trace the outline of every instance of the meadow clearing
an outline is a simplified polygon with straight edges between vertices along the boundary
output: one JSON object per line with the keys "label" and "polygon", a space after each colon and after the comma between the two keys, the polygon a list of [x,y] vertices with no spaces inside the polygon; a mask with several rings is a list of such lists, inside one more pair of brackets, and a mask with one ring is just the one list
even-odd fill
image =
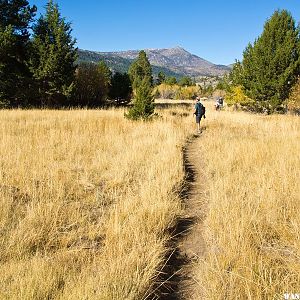
{"label": "meadow clearing", "polygon": [[[122,109],[57,111],[45,110],[23,110],[0,111],[1,152],[0,165],[0,299],[155,299],[159,297],[160,274],[165,263],[170,230],[180,216],[184,214],[182,202],[178,193],[185,177],[182,150],[187,138],[195,132],[191,108],[166,108],[158,111],[161,117],[150,123],[134,122],[124,119]],[[199,286],[199,295],[205,295],[205,299],[271,299],[281,296],[283,292],[300,292],[299,258],[300,236],[299,196],[300,148],[300,122],[297,116],[263,116],[232,112],[215,112],[208,103],[206,129],[200,137],[202,141],[199,153],[205,162],[209,192],[207,216],[204,222],[205,229],[206,255],[195,262],[195,278]]]}
{"label": "meadow clearing", "polygon": [[30,110],[0,111],[1,151],[0,192],[0,258],[1,264],[0,283],[0,299],[141,299],[151,295],[153,282],[158,281],[159,271],[163,266],[169,227],[173,226],[182,209],[177,191],[184,178],[182,163],[182,148],[191,125],[186,118],[179,118],[168,112],[157,121],[148,123],[135,123],[125,119],[123,110],[96,111],[82,110],[66,111]]}
{"label": "meadow clearing", "polygon": [[206,242],[206,257],[200,258],[195,268],[197,272],[195,279],[205,299],[284,299],[284,293],[294,294],[300,292],[300,213],[300,119],[296,116],[284,116],[280,115],[266,116],[232,112],[222,112],[208,120],[208,129],[202,139],[200,152],[204,154],[209,193],[207,217],[204,223],[204,238]]}

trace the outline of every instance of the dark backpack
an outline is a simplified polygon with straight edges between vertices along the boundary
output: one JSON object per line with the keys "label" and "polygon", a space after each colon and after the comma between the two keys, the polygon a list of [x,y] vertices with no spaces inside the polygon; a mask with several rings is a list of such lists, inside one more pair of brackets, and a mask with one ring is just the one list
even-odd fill
{"label": "dark backpack", "polygon": [[203,103],[197,103],[196,106],[196,113],[194,113],[198,116],[206,115],[205,114],[205,107],[201,104]]}

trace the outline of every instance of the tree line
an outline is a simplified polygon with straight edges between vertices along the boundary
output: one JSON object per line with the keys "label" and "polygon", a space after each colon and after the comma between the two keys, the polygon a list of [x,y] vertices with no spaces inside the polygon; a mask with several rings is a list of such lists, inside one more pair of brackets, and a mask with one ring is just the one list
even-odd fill
{"label": "tree line", "polygon": [[96,107],[102,105],[107,98],[129,100],[132,92],[131,83],[128,73],[117,73],[113,74],[103,61],[97,64],[89,63],[76,64],[77,54],[76,41],[72,36],[71,24],[61,16],[58,5],[51,0],[47,4],[45,14],[40,16],[36,21],[35,17],[37,10],[36,6],[31,6],[27,0],[0,0],[0,107],[4,108],[25,107],[51,107],[56,108],[60,107],[81,106]]}
{"label": "tree line", "polygon": [[[159,73],[157,79],[153,79],[151,66],[145,52],[141,51],[138,57],[130,67],[128,73],[112,73],[104,62],[94,63],[82,63],[76,66],[77,54],[76,41],[72,36],[71,24],[62,17],[57,4],[50,0],[47,5],[45,14],[36,19],[37,7],[24,0],[0,0],[0,108],[29,107],[98,107],[103,105],[107,99],[117,99],[118,103],[129,101],[133,97],[134,105],[127,115],[134,119],[152,115],[154,110],[153,99],[155,93],[161,96],[172,94],[174,98],[191,97],[198,91],[194,81],[188,77],[184,77],[178,80],[174,77],[167,77],[163,72]],[[300,29],[289,12],[285,10],[278,10],[266,21],[263,32],[253,43],[248,45],[244,51],[242,61],[236,61],[230,74],[224,77],[217,87],[226,91],[226,100],[229,105],[237,105],[248,110],[260,112],[284,112],[288,109],[300,112]],[[201,89],[201,94],[211,94],[213,90],[208,90]]]}
{"label": "tree line", "polygon": [[135,97],[134,108],[129,111],[128,116],[135,118],[144,118],[153,114],[153,86],[164,82],[184,86],[195,85],[189,77],[183,77],[178,83],[176,77],[167,77],[162,71],[156,80],[153,80],[152,69],[145,52],[141,51],[138,57],[130,67],[128,73],[112,73],[104,62],[94,63],[84,62],[76,65],[77,56],[76,39],[72,37],[72,25],[61,16],[58,5],[51,0],[47,3],[45,14],[36,19],[37,7],[24,0],[0,0],[0,108],[31,107],[47,107],[51,108],[72,107],[99,107],[106,103],[106,99],[115,99],[119,103],[127,102]]}
{"label": "tree line", "polygon": [[292,16],[287,10],[277,10],[266,22],[262,34],[251,44],[250,42],[243,52],[243,57],[242,61],[236,61],[230,74],[224,78],[218,87],[226,90],[226,100],[228,104],[237,105],[248,110],[271,113],[276,112],[285,112],[291,105],[300,108],[300,95],[297,96],[300,86],[299,76],[300,74],[300,30]]}

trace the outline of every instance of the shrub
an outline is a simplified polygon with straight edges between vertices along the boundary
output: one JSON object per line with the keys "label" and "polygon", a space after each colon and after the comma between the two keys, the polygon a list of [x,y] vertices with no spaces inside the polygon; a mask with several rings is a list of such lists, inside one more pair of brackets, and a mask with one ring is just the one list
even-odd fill
{"label": "shrub", "polygon": [[238,85],[240,86],[235,86],[231,88],[229,92],[227,92],[225,99],[226,102],[229,106],[234,105],[235,107],[239,107],[250,108],[254,103],[254,101],[245,94],[242,86]]}
{"label": "shrub", "polygon": [[300,114],[300,77],[297,82],[293,87],[290,95],[286,102],[288,111],[296,114]]}
{"label": "shrub", "polygon": [[178,85],[172,85],[163,83],[155,88],[155,95],[160,98],[165,99],[175,99],[179,100],[190,99],[194,99],[200,92],[201,88],[198,86],[188,86],[182,87]]}
{"label": "shrub", "polygon": [[97,107],[103,105],[109,91],[110,79],[107,72],[103,72],[103,65],[102,67],[92,63],[83,63],[78,66],[76,73],[76,77],[75,84],[76,82],[75,96],[75,101],[73,101],[74,104],[80,106]]}
{"label": "shrub", "polygon": [[176,99],[180,100],[189,99],[195,99],[198,94],[199,94],[200,90],[199,86],[188,86],[184,87],[180,87],[177,91],[176,95]]}
{"label": "shrub", "polygon": [[175,99],[177,91],[178,91],[179,87],[176,85],[172,85],[164,83],[161,84],[155,88],[155,93],[157,97],[157,98],[168,99]]}

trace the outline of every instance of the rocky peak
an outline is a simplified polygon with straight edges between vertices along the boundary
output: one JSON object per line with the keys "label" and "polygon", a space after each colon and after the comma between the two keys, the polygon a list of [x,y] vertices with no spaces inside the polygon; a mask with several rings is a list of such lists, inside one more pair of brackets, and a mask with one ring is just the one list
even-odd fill
{"label": "rocky peak", "polygon": [[[222,75],[230,71],[230,68],[226,66],[214,64],[196,55],[192,54],[180,46],[176,46],[172,48],[156,49],[145,49],[151,65],[166,68],[176,73],[189,76],[199,76],[203,75],[210,76]],[[103,55],[116,58],[120,57],[124,59],[136,59],[140,50],[127,50],[129,51],[109,52],[98,52],[99,55]]]}

